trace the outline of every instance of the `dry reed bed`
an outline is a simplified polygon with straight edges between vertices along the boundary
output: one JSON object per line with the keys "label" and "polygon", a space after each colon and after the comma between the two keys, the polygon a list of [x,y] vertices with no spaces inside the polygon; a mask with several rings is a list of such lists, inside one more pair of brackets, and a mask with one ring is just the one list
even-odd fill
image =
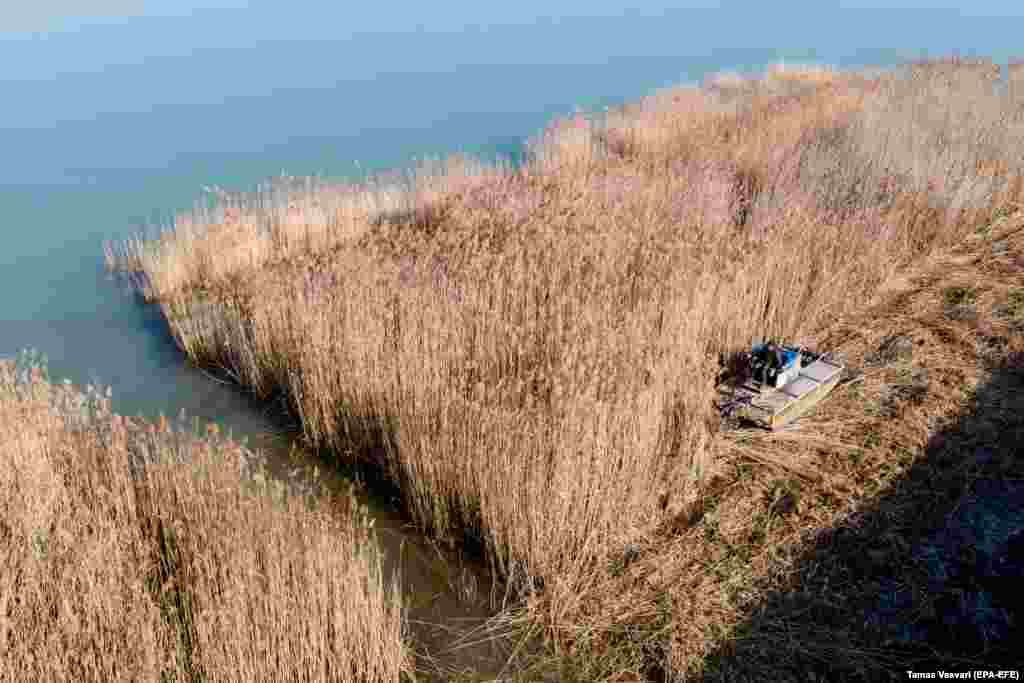
{"label": "dry reed bed", "polygon": [[364,514],[351,499],[340,497],[315,505],[272,484],[253,469],[249,454],[214,430],[202,437],[185,425],[154,424],[110,414],[109,400],[91,388],[83,394],[69,385],[51,385],[39,365],[0,363],[0,563],[0,679],[54,681],[394,681],[410,666],[402,639],[403,619],[396,586],[385,584],[377,549]]}
{"label": "dry reed bed", "polygon": [[[646,633],[669,620],[665,669],[701,675],[702,680],[901,680],[906,669],[963,668],[1008,664],[1006,642],[973,645],[974,629],[943,628],[961,618],[939,606],[944,598],[912,549],[921,544],[921,531],[959,507],[971,505],[969,492],[977,479],[1020,480],[1022,465],[1017,446],[1024,434],[1019,395],[1024,379],[1024,316],[1009,304],[1024,296],[1024,211],[981,226],[984,231],[922,260],[860,310],[838,318],[822,341],[845,358],[855,372],[817,412],[804,418],[796,429],[774,434],[744,429],[719,435],[721,472],[695,505],[677,518],[643,558],[602,588],[603,594],[624,596],[606,603],[591,623],[647,625]],[[932,632],[957,634],[914,643],[900,633],[910,624],[931,624]],[[962,287],[974,294],[970,316],[954,310],[946,300]],[[884,606],[894,583],[914,598],[897,611]],[[990,530],[975,532],[988,543],[1000,542]],[[654,608],[667,603],[670,617]],[[996,601],[993,610],[1011,607]],[[962,558],[943,558],[952,565]]]}
{"label": "dry reed bed", "polygon": [[[535,663],[536,670],[571,671],[573,681],[698,680],[713,681],[902,680],[906,671],[1008,664],[1006,642],[989,642],[990,651],[973,650],[958,641],[909,642],[899,634],[906,625],[960,618],[938,607],[944,596],[929,586],[934,579],[908,550],[919,543],[918,529],[964,504],[975,478],[1020,479],[1023,465],[1016,446],[1024,436],[1019,397],[1024,378],[1024,210],[986,224],[954,248],[935,251],[862,307],[836,320],[821,342],[845,358],[853,372],[825,403],[790,429],[774,433],[756,429],[725,430],[715,435],[716,469],[695,499],[654,533],[610,559],[591,591],[562,598],[566,618],[558,625],[560,653],[549,661]],[[1017,394],[985,391],[994,373],[1016,373]],[[974,293],[970,316],[948,306],[948,293],[962,288]],[[897,612],[882,607],[894,582],[915,599]],[[529,607],[507,616],[508,621],[530,622]],[[986,407],[965,421],[963,416],[977,400]],[[871,512],[881,498],[883,513]],[[995,602],[994,613],[1009,605]]]}
{"label": "dry reed bed", "polygon": [[[194,361],[220,365],[263,396],[282,390],[302,420],[308,438],[346,455],[372,458],[398,481],[414,518],[441,538],[478,537],[499,569],[526,587],[545,587],[533,615],[555,635],[584,617],[580,595],[596,595],[602,567],[627,544],[641,541],[700,494],[698,485],[721,466],[718,421],[711,404],[718,358],[769,334],[814,344],[836,318],[857,309],[899,268],[952,243],[1021,200],[1024,116],[1019,93],[997,94],[998,68],[988,62],[952,59],[916,64],[882,75],[774,67],[761,79],[721,76],[698,88],[675,88],[599,117],[557,121],[534,142],[523,168],[470,168],[462,162],[418,177],[390,207],[327,225],[320,242],[301,240],[315,220],[284,227],[255,195],[241,202],[245,215],[277,240],[260,243],[258,259],[222,259],[215,235],[246,235],[219,221],[195,229],[208,215],[185,217],[161,244],[135,243],[108,250],[112,265],[144,270],[147,295],[161,304],[178,342]],[[357,193],[368,207],[381,188]]]}

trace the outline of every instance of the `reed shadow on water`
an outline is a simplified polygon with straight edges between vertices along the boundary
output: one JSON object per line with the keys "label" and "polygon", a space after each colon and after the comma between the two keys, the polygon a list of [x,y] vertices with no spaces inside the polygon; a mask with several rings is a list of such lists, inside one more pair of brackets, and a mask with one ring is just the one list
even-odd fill
{"label": "reed shadow on water", "polygon": [[[381,552],[385,579],[398,574],[418,674],[444,681],[455,675],[498,675],[504,670],[514,644],[510,636],[492,623],[502,601],[509,599],[506,583],[489,568],[481,540],[469,534],[454,542],[438,542],[419,528],[404,511],[401,478],[383,468],[386,434],[380,429],[367,429],[359,436],[359,455],[339,458],[337,452],[326,446],[297,445],[301,438],[301,423],[283,395],[274,402],[278,407],[267,419],[297,440],[287,454],[282,451],[268,453],[271,470],[287,477],[289,467],[316,468],[322,473],[320,479],[330,490],[343,491],[351,487],[360,502],[369,508]],[[369,425],[372,421],[348,415],[353,424]]]}

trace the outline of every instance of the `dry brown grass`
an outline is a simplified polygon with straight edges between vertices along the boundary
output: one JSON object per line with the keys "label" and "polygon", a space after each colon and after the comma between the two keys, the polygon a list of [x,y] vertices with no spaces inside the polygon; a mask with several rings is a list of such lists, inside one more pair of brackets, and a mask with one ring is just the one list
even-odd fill
{"label": "dry brown grass", "polygon": [[22,367],[0,362],[0,679],[7,681],[396,681],[409,664],[402,638],[403,619],[395,585],[386,585],[370,528],[351,498],[323,499],[319,506],[280,489],[259,476],[242,482],[248,459],[241,447],[213,432],[204,437],[163,420],[158,426],[113,415],[103,395],[50,384],[39,367]]}
{"label": "dry brown grass", "polygon": [[[722,484],[702,501],[701,517],[689,525],[682,517],[642,572],[655,578],[641,593],[654,597],[664,591],[686,606],[677,611],[702,614],[702,624],[731,624],[715,639],[686,639],[674,632],[670,655],[677,671],[702,672],[704,680],[829,680],[898,680],[905,669],[934,670],[936,664],[959,669],[1010,663],[1003,643],[989,643],[989,653],[962,638],[916,643],[916,652],[894,635],[902,625],[946,619],[938,604],[947,597],[930,585],[929,577],[910,550],[920,542],[921,532],[968,502],[976,479],[1019,480],[1022,473],[1018,445],[1024,436],[1020,399],[1024,384],[1024,336],[999,311],[1024,280],[1024,212],[994,226],[989,237],[970,236],[958,247],[940,252],[905,272],[906,282],[875,297],[864,309],[837,320],[822,341],[845,357],[856,373],[795,430],[781,433],[733,432],[721,437]],[[741,559],[721,583],[728,592],[693,592],[677,576],[706,576],[723,556],[734,560]],[[882,623],[868,620],[894,581],[914,600]],[[976,292],[974,317],[949,316],[944,291],[967,284]],[[668,579],[650,574],[652,565],[663,562],[672,547],[687,559]],[[710,670],[706,660],[710,643],[717,654]],[[905,666],[914,660],[932,662],[932,666]],[[896,353],[893,339],[909,342]]]}
{"label": "dry brown grass", "polygon": [[[720,435],[712,401],[718,358],[767,335],[813,345],[824,342],[839,320],[856,312],[893,275],[1015,209],[1023,196],[1024,110],[1019,93],[997,95],[991,63],[954,59],[915,64],[881,76],[816,69],[775,69],[764,79],[718,77],[701,88],[673,88],[602,117],[557,121],[531,143],[529,161],[520,169],[476,169],[450,184],[422,177],[405,190],[404,211],[368,214],[317,243],[262,252],[273,257],[221,266],[214,244],[183,229],[160,244],[137,244],[110,251],[146,273],[147,294],[160,302],[178,342],[194,361],[222,366],[261,395],[284,392],[312,441],[376,462],[399,483],[412,517],[442,539],[477,538],[493,563],[523,591],[533,622],[542,625],[557,652],[578,663],[583,678],[614,680],[660,669],[681,674],[727,634],[745,602],[695,602],[686,595],[746,595],[743,582],[758,573],[747,552],[725,553],[714,571],[695,560],[696,539],[677,535],[655,553],[659,591],[647,592],[614,582],[603,568],[625,566],[623,548],[643,548],[708,495],[707,482],[736,462],[768,464],[801,479],[814,476],[815,463],[792,444],[844,448],[860,412],[820,424],[824,437]],[[752,500],[736,505],[715,532],[738,543],[750,534]],[[274,225],[272,216],[252,197],[241,204],[261,225]]]}

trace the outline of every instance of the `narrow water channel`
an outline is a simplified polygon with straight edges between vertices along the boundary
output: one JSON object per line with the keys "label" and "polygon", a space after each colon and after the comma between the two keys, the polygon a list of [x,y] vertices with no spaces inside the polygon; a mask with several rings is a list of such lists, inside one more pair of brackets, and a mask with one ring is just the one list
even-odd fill
{"label": "narrow water channel", "polygon": [[[315,469],[317,481],[329,492],[344,495],[352,493],[367,510],[375,530],[387,582],[397,571],[419,670],[444,679],[446,673],[471,671],[474,675],[499,676],[506,662],[512,646],[510,639],[490,638],[486,627],[506,595],[503,582],[492,575],[482,558],[447,548],[422,534],[402,511],[397,500],[382,489],[355,479],[333,463],[329,452],[314,453],[303,446],[300,423],[293,417],[285,415],[249,396],[244,389],[199,369],[186,367],[189,371],[202,374],[211,385],[208,396],[222,393],[221,400],[235,407],[234,411],[215,420],[256,453],[273,479],[296,484],[300,490]],[[174,346],[169,330],[157,321],[150,330],[153,335]],[[155,310],[132,295],[139,307]],[[182,353],[181,363],[188,363]]]}
{"label": "narrow water channel", "polygon": [[145,303],[114,276],[107,276],[105,286],[117,288],[117,294],[140,313],[151,348],[177,360],[176,379],[203,389],[189,395],[203,397],[194,414],[183,407],[186,416],[198,417],[200,422],[215,422],[255,453],[272,478],[301,485],[316,468],[318,480],[328,492],[345,495],[351,493],[365,506],[373,523],[387,582],[397,572],[419,670],[434,677],[470,670],[474,675],[499,676],[510,652],[510,641],[488,637],[486,627],[505,595],[502,581],[494,578],[482,559],[452,550],[432,541],[411,524],[396,500],[383,491],[351,478],[331,461],[331,453],[313,453],[303,446],[301,425],[294,419],[251,397],[244,388],[189,364],[184,354],[178,350],[157,306]]}

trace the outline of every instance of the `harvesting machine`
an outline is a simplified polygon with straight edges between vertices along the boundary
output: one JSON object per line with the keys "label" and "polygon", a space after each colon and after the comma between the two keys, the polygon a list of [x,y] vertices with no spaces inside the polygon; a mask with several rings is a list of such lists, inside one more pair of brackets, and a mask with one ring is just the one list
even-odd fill
{"label": "harvesting machine", "polygon": [[819,354],[801,348],[770,342],[753,345],[751,352],[740,354],[724,377],[718,388],[718,407],[723,417],[745,420],[773,430],[783,427],[804,414],[820,402],[839,382],[844,366],[827,354]]}

